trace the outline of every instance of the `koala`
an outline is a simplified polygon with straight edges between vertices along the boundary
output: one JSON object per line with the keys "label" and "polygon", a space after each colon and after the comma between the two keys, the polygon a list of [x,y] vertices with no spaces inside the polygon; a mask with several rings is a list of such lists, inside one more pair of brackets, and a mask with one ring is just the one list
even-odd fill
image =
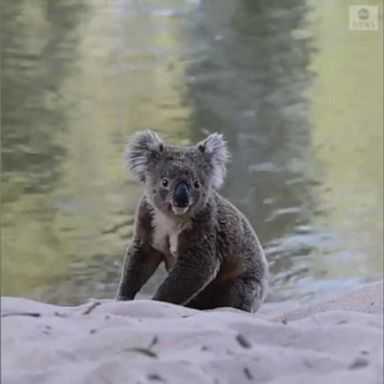
{"label": "koala", "polygon": [[199,309],[210,309],[220,307],[231,307],[250,312],[256,311],[262,303],[266,293],[268,274],[268,265],[261,245],[249,222],[239,210],[217,192],[223,183],[226,172],[226,164],[229,158],[226,144],[221,134],[215,133],[193,146],[182,148],[167,145],[153,131],[144,131],[135,134],[127,148],[125,159],[130,170],[144,185],[144,192],[137,207],[133,240],[127,250],[116,300],[133,300],[135,296],[161,263],[164,262],[168,274],[155,293],[152,299]]}

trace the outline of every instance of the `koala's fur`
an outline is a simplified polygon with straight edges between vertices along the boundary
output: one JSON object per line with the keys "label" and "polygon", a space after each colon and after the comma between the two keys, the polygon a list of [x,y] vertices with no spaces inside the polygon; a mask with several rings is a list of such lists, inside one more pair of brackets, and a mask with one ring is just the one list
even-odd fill
{"label": "koala's fur", "polygon": [[[264,298],[267,284],[268,272],[267,262],[257,237],[250,224],[241,212],[228,201],[216,192],[223,182],[226,171],[226,165],[228,154],[225,142],[220,134],[212,134],[197,145],[181,149],[164,144],[156,134],[150,131],[136,133],[126,151],[126,161],[132,173],[145,184],[144,193],[139,203],[136,216],[134,237],[126,253],[122,275],[117,295],[117,300],[132,300],[162,261],[165,263],[168,274],[155,293],[153,299],[203,309],[228,306],[252,312],[258,309]],[[174,202],[174,188],[180,180],[188,186],[188,207],[179,208]]]}

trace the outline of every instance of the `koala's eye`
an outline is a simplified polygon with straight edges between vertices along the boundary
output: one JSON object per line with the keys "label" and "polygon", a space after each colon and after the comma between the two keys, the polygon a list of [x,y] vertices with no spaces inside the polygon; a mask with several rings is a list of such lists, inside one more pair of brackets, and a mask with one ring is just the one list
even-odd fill
{"label": "koala's eye", "polygon": [[199,181],[195,181],[194,184],[194,188],[199,189],[200,188],[200,184]]}
{"label": "koala's eye", "polygon": [[169,183],[168,179],[164,178],[163,178],[161,182],[161,184],[163,187],[167,187],[169,184]]}

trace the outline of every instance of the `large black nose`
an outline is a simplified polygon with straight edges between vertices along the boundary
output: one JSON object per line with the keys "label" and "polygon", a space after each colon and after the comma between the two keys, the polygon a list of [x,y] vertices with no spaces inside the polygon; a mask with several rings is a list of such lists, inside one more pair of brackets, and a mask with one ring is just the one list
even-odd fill
{"label": "large black nose", "polygon": [[179,182],[176,186],[173,197],[173,199],[175,206],[180,207],[187,207],[189,203],[189,197],[187,184],[183,182]]}

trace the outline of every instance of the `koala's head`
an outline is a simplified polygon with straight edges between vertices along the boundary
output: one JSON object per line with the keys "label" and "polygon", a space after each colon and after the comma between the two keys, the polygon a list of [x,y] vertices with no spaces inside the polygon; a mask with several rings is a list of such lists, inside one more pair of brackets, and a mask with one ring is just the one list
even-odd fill
{"label": "koala's head", "polygon": [[167,145],[152,131],[144,131],[135,134],[127,148],[125,159],[130,170],[140,180],[145,183],[145,193],[147,198],[154,207],[167,215],[190,216],[202,209],[206,204],[212,190],[217,189],[222,185],[226,172],[226,163],[229,157],[225,142],[221,134],[214,133],[194,146],[183,148],[178,148]]}

